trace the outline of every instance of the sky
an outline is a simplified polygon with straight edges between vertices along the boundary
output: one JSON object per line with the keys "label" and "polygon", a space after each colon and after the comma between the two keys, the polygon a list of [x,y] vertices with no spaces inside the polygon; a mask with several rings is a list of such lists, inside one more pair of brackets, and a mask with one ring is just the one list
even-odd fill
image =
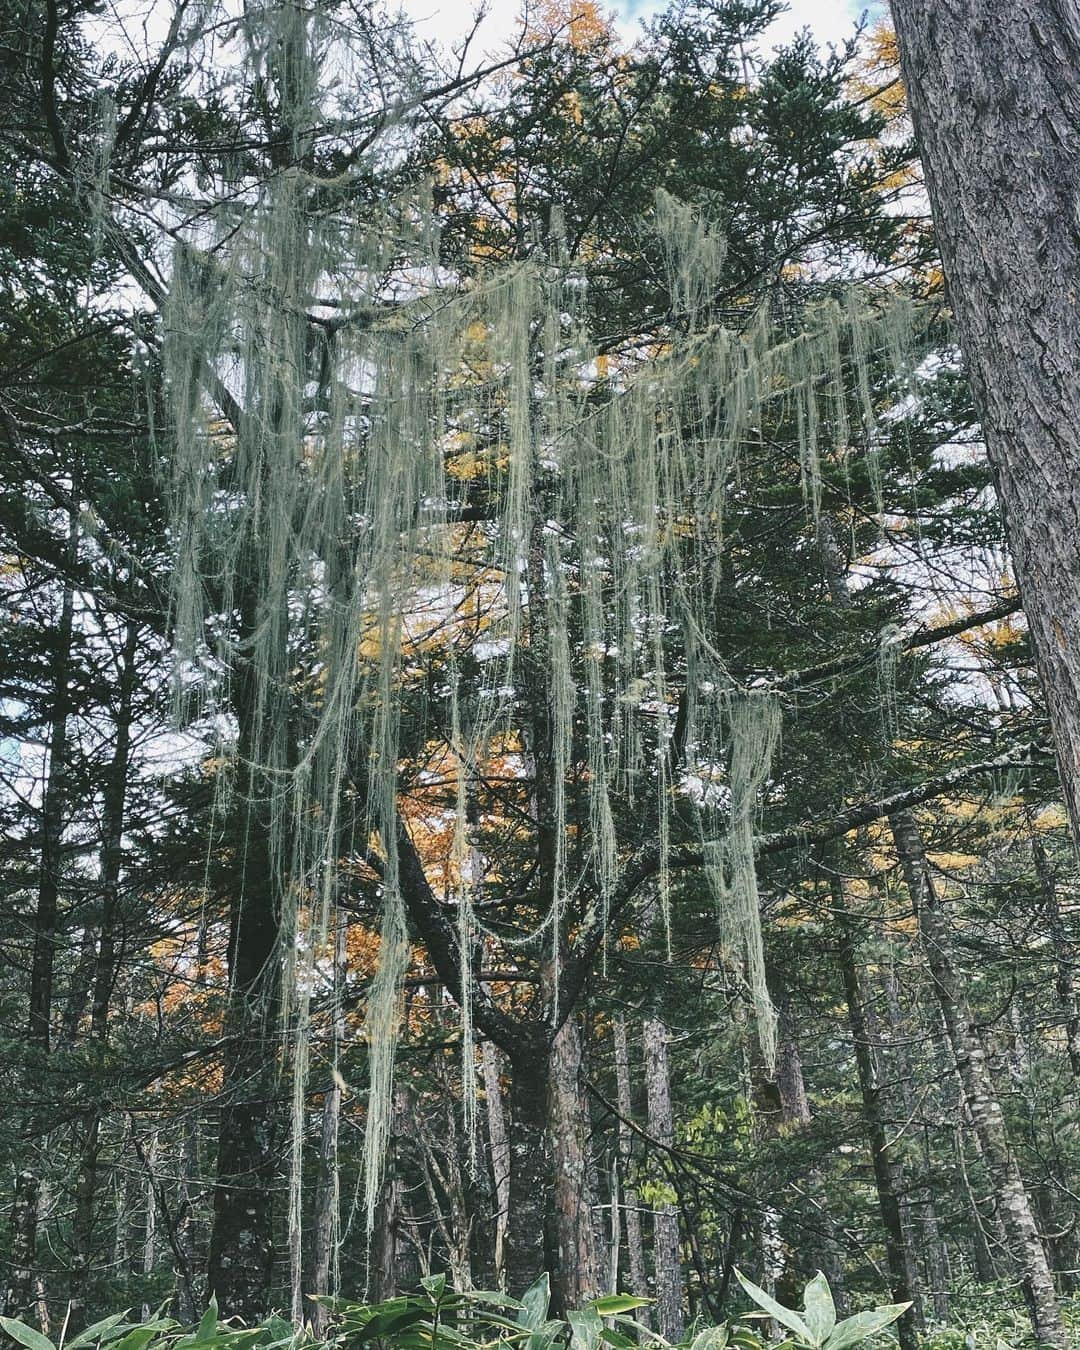
{"label": "sky", "polygon": [[[872,18],[884,8],[880,0],[789,0],[789,10],[771,27],[765,42],[766,47],[787,42],[799,29],[808,28],[821,44],[838,43],[850,36],[860,15],[868,10]],[[460,41],[471,26],[475,5],[474,0],[403,0],[402,6],[420,25],[425,35],[447,45]],[[521,5],[515,0],[487,0],[488,14],[479,33],[477,53],[495,51],[518,30]],[[637,28],[637,20],[663,8],[663,0],[610,0],[605,8],[616,14],[621,29],[630,37]]]}

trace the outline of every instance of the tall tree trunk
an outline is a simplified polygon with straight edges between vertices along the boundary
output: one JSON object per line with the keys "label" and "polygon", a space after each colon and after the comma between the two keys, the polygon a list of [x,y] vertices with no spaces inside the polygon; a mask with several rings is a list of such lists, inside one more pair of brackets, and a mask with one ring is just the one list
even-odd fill
{"label": "tall tree trunk", "polygon": [[10,1221],[10,1242],[3,1302],[4,1314],[11,1317],[25,1318],[33,1299],[40,1182],[34,1171],[26,1168],[17,1175]]}
{"label": "tall tree trunk", "polygon": [[580,1032],[576,1019],[571,1015],[554,1037],[551,1055],[548,1122],[553,1175],[554,1207],[552,1233],[555,1259],[552,1290],[554,1315],[563,1315],[568,1309],[576,1309],[600,1293],[601,1279],[587,1168],[587,1107],[582,1080],[582,1052]]}
{"label": "tall tree trunk", "polygon": [[[115,979],[115,931],[120,905],[120,881],[123,857],[123,836],[131,746],[132,704],[135,685],[138,626],[133,622],[128,622],[120,661],[113,755],[106,774],[103,805],[103,834],[100,869],[101,911],[94,971],[90,1037],[91,1049],[99,1072],[104,1072],[104,1057],[108,1039],[110,1003]],[[81,1329],[86,1282],[92,1258],[101,1126],[101,1113],[93,1112],[86,1122],[80,1155],[79,1174],[76,1182],[73,1227],[74,1256],[69,1278],[69,1323],[73,1330]]]}
{"label": "tall tree trunk", "polygon": [[[617,1100],[620,1117],[618,1132],[618,1155],[621,1180],[627,1244],[630,1292],[639,1297],[646,1296],[647,1280],[641,1222],[639,1193],[632,1180],[632,1100],[629,1051],[625,1017],[620,1011],[614,1018],[614,1048]],[[652,1328],[651,1307],[637,1310],[636,1317],[645,1327]]]}
{"label": "tall tree trunk", "polygon": [[[656,1207],[653,1220],[657,1326],[661,1335],[673,1343],[680,1339],[683,1331],[682,1280],[679,1228],[679,1212],[677,1204],[665,1201]],[[648,1133],[665,1149],[674,1144],[674,1120],[667,1046],[667,1028],[654,1011],[644,1020],[643,1030]]]}
{"label": "tall tree trunk", "polygon": [[1044,896],[1047,924],[1055,955],[1055,988],[1065,1032],[1067,1057],[1073,1075],[1080,1083],[1080,996],[1075,975],[1076,959],[1070,950],[1058,900],[1057,878],[1038,832],[1032,831],[1032,852],[1037,876]]}
{"label": "tall tree trunk", "polygon": [[[1080,239],[1075,196],[1080,166],[1080,14],[1074,0],[1026,0],[1018,5],[996,0],[891,0],[905,82],[951,299],[996,482],[1050,715],[1074,837],[1080,839],[1080,552],[1080,458],[1075,431],[1080,418],[1080,306]],[[1059,1337],[1056,1317],[1046,1329]]]}
{"label": "tall tree trunk", "polygon": [[196,1191],[199,1173],[199,1116],[193,1109],[184,1117],[178,1164],[178,1190],[176,1216],[176,1280],[175,1293],[176,1315],[181,1322],[187,1324],[193,1322],[197,1315],[195,1284],[196,1256]]}
{"label": "tall tree trunk", "polygon": [[[235,676],[234,706],[238,724],[237,761],[237,808],[234,819],[233,860],[223,879],[229,887],[228,985],[218,1148],[208,1266],[208,1293],[216,1297],[221,1314],[254,1323],[266,1312],[272,1282],[274,1243],[273,1197],[278,1174],[278,1094],[281,898],[287,891],[287,879],[278,874],[273,844],[273,799],[280,786],[262,760],[266,746],[263,722],[287,727],[290,713],[283,628],[279,627],[278,649],[271,653],[278,672],[270,695],[261,698],[256,673],[249,662],[241,665]],[[260,630],[260,599],[249,586],[243,598],[241,627],[246,645]],[[246,560],[252,576],[258,576],[257,558]],[[286,762],[268,767],[284,772]]]}
{"label": "tall tree trunk", "polygon": [[547,1227],[550,1174],[547,1121],[548,1067],[546,1056],[538,1063],[526,1055],[511,1063],[510,1118],[510,1221],[507,1234],[506,1263],[507,1292],[518,1298],[550,1266]]}
{"label": "tall tree trunk", "polygon": [[[330,1037],[329,1058],[331,1078],[324,1095],[311,1230],[311,1250],[307,1293],[318,1296],[329,1296],[339,1209],[338,1176],[338,1145],[344,1082],[340,1076],[339,1059],[345,1035],[345,989],[348,965],[347,942],[347,919],[339,910],[336,917],[334,956],[334,1006],[330,1020]],[[329,1313],[323,1305],[313,1303],[309,1305],[311,1325],[315,1336],[321,1336],[326,1327]]]}
{"label": "tall tree trunk", "polygon": [[493,1042],[485,1040],[480,1047],[481,1069],[483,1079],[494,1196],[493,1274],[496,1289],[504,1289],[506,1281],[505,1249],[510,1200],[510,1151],[500,1077],[500,1052]]}
{"label": "tall tree trunk", "polygon": [[964,991],[962,979],[954,964],[949,930],[933,881],[927,869],[921,839],[913,816],[903,811],[890,819],[893,838],[919,923],[920,934],[963,1091],[984,1162],[995,1189],[998,1208],[1014,1263],[1021,1279],[1036,1336],[1046,1344],[1064,1350],[1065,1334],[1051,1272],[1019,1167],[1008,1138],[1004,1118],[974,1019]]}
{"label": "tall tree trunk", "polygon": [[945,1324],[949,1317],[949,1274],[948,1255],[941,1233],[934,1201],[933,1171],[930,1145],[925,1126],[916,1124],[916,1116],[921,1112],[914,1091],[915,1078],[914,1070],[907,1047],[895,967],[890,964],[884,967],[882,978],[889,1028],[889,1051],[900,1090],[900,1098],[909,1128],[919,1130],[922,1161],[920,1183],[922,1198],[918,1203],[920,1227],[923,1239],[921,1246],[930,1283],[935,1319]]}
{"label": "tall tree trunk", "polygon": [[[37,898],[33,922],[27,1041],[35,1056],[31,1069],[31,1097],[43,1101],[51,1044],[51,1026],[55,964],[58,939],[59,905],[63,875],[63,834],[69,772],[68,720],[71,709],[70,689],[74,616],[74,591],[71,585],[64,585],[53,656],[47,775],[43,789]],[[17,1250],[20,1258],[12,1260],[4,1304],[10,1310],[28,1311],[36,1295],[39,1306],[44,1300],[38,1293],[38,1280],[33,1267],[37,1243],[36,1233],[43,1188],[39,1180],[26,1168],[17,1177],[13,1216],[13,1251]],[[74,561],[78,544],[78,525],[73,515],[69,528],[68,555]]]}
{"label": "tall tree trunk", "polygon": [[884,1235],[893,1302],[911,1302],[913,1306],[896,1324],[902,1350],[916,1350],[921,1314],[914,1256],[902,1221],[901,1200],[903,1189],[902,1169],[889,1151],[886,1115],[882,1101],[880,1068],[867,1017],[867,1004],[858,967],[855,923],[845,912],[845,898],[838,886],[834,900],[840,916],[839,954],[864,1115],[869,1136],[872,1162]]}

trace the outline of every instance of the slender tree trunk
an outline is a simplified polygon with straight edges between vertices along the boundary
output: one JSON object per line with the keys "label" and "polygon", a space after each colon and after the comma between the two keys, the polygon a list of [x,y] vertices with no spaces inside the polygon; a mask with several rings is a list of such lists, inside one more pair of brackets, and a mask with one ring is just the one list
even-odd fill
{"label": "slender tree trunk", "polygon": [[[43,788],[37,901],[34,915],[29,997],[28,1043],[36,1057],[31,1067],[32,1096],[43,1099],[50,1054],[54,975],[58,938],[59,904],[63,875],[63,834],[69,770],[68,718],[71,708],[70,688],[74,617],[74,589],[67,584],[63,591],[53,659],[53,677],[46,777]],[[36,1297],[39,1307],[45,1303],[33,1265],[37,1244],[36,1232],[43,1188],[26,1168],[17,1177],[14,1205],[12,1246],[20,1257],[12,1260],[5,1297],[6,1308],[27,1311]],[[73,561],[77,550],[78,530],[74,516],[70,522],[68,552]]]}
{"label": "slender tree trunk", "polygon": [[[146,1151],[146,1186],[145,1217],[141,1261],[141,1272],[145,1279],[152,1275],[156,1264],[158,1225],[157,1168],[159,1141],[158,1132],[155,1128],[151,1135],[149,1147]],[[148,1321],[151,1311],[149,1302],[143,1304],[143,1319]]]}
{"label": "slender tree trunk", "polygon": [[[347,949],[347,921],[342,913],[338,911],[335,934],[334,965],[334,1007],[330,1022],[331,1041],[329,1049],[331,1080],[324,1095],[311,1230],[310,1272],[307,1282],[309,1295],[329,1296],[339,1207],[338,1178],[338,1144],[343,1094],[339,1063],[345,1032],[344,998],[348,964]],[[308,1306],[313,1333],[318,1337],[322,1335],[328,1320],[328,1310],[320,1304],[312,1303]]]}
{"label": "slender tree trunk", "polygon": [[[679,1229],[679,1211],[676,1203],[664,1202],[655,1208],[653,1222],[657,1329],[670,1342],[678,1342],[683,1332],[682,1281]],[[667,1029],[659,1017],[653,1013],[644,1020],[643,1030],[648,1133],[664,1148],[674,1144],[674,1119],[667,1048]]]}
{"label": "slender tree trunk", "polygon": [[[138,625],[129,621],[121,654],[113,755],[106,774],[103,807],[103,834],[100,869],[101,912],[94,970],[90,1036],[91,1046],[99,1072],[104,1072],[104,1057],[108,1038],[110,1005],[115,977],[115,931],[120,905],[120,884],[123,856],[123,836],[131,746],[132,706],[136,672],[135,661],[138,638]],[[74,1331],[80,1329],[84,1313],[85,1285],[92,1260],[101,1126],[101,1115],[95,1111],[86,1122],[76,1186],[73,1226],[74,1257],[69,1278],[69,1324]]]}
{"label": "slender tree trunk", "polygon": [[[1080,306],[1080,237],[1074,188],[1080,177],[1080,15],[1074,0],[1028,0],[1016,5],[997,0],[891,0],[904,77],[950,294],[992,465],[1051,720],[1074,837],[1080,838],[1080,552],[1080,458],[1075,431],[1080,418]],[[1056,1316],[1045,1330],[1060,1337]]]}
{"label": "slender tree trunk", "polygon": [[922,1166],[920,1178],[922,1197],[918,1202],[919,1224],[923,1238],[921,1248],[930,1282],[935,1319],[941,1323],[947,1323],[949,1316],[949,1274],[948,1255],[940,1230],[934,1198],[932,1157],[925,1127],[915,1121],[920,1109],[916,1099],[914,1069],[904,1041],[905,1032],[895,971],[891,964],[884,967],[882,979],[889,1026],[889,1052],[900,1087],[900,1098],[909,1130],[918,1129],[921,1145]]}
{"label": "slender tree trunk", "polygon": [[[640,1196],[632,1180],[632,1099],[630,1075],[630,1060],[625,1016],[620,1011],[614,1017],[614,1040],[617,1104],[620,1116],[618,1131],[618,1153],[626,1231],[630,1292],[639,1297],[647,1295],[647,1280],[640,1210]],[[651,1307],[637,1310],[636,1317],[644,1326],[652,1328]]]}
{"label": "slender tree trunk", "polygon": [[893,1302],[912,1302],[912,1308],[896,1324],[902,1350],[916,1350],[921,1317],[915,1260],[902,1220],[901,1199],[903,1192],[902,1169],[889,1151],[886,1114],[883,1107],[880,1069],[866,1014],[867,1004],[858,967],[855,925],[845,913],[845,898],[841,892],[835,896],[837,910],[841,913],[839,954],[864,1114],[870,1141],[872,1162],[884,1235]]}
{"label": "slender tree trunk", "polygon": [[500,1051],[491,1041],[484,1041],[481,1046],[481,1069],[483,1079],[495,1207],[493,1251],[493,1268],[495,1288],[506,1289],[505,1249],[510,1200],[510,1151],[500,1077]]}
{"label": "slender tree trunk", "polygon": [[179,1176],[176,1225],[176,1315],[182,1323],[189,1324],[196,1319],[195,1271],[197,1267],[196,1218],[196,1189],[199,1175],[198,1114],[192,1111],[182,1122],[182,1136],[178,1165]]}
{"label": "slender tree trunk", "polygon": [[1034,1219],[1031,1203],[1006,1131],[1005,1122],[973,1016],[964,993],[962,980],[953,963],[950,935],[931,876],[926,869],[922,843],[914,818],[906,812],[895,815],[890,822],[896,848],[919,922],[920,933],[968,1109],[986,1167],[993,1184],[1009,1247],[1024,1289],[1036,1336],[1047,1344],[1062,1350],[1066,1343],[1059,1305],[1045,1250]]}

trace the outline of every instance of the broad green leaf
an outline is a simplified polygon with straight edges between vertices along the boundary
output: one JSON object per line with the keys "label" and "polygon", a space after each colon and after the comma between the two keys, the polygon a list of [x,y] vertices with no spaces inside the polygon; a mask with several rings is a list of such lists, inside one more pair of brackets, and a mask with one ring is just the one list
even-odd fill
{"label": "broad green leaf", "polygon": [[124,1320],[127,1315],[127,1309],[123,1312],[107,1317],[87,1328],[70,1340],[65,1343],[66,1350],[75,1350],[79,1347],[96,1341],[101,1342],[116,1338],[109,1336],[109,1332],[117,1328]]}
{"label": "broad green leaf", "polygon": [[523,1306],[520,1301],[498,1291],[472,1289],[468,1293],[466,1301],[484,1303],[514,1309],[519,1309]]}
{"label": "broad green leaf", "polygon": [[708,1327],[697,1333],[691,1343],[690,1350],[724,1350],[728,1343],[728,1329],[725,1323],[717,1326]]}
{"label": "broad green leaf", "polygon": [[593,1301],[587,1306],[601,1316],[612,1316],[627,1312],[650,1305],[654,1300],[617,1293],[599,1297]]}
{"label": "broad green leaf", "polygon": [[52,1342],[39,1331],[18,1320],[0,1316],[0,1325],[9,1336],[30,1350],[56,1350]]}
{"label": "broad green leaf", "polygon": [[218,1321],[218,1306],[215,1297],[211,1297],[210,1303],[200,1322],[193,1341],[198,1344],[206,1344],[216,1337]]}
{"label": "broad green leaf", "polygon": [[538,1331],[546,1323],[550,1298],[550,1287],[548,1275],[545,1271],[529,1288],[522,1297],[521,1310],[517,1319],[518,1324],[532,1331]]}
{"label": "broad green leaf", "polygon": [[426,1277],[421,1280],[421,1286],[435,1302],[439,1302],[446,1293],[446,1278],[445,1273]]}
{"label": "broad green leaf", "polygon": [[911,1305],[910,1301],[902,1304],[886,1306],[857,1314],[838,1323],[826,1343],[827,1350],[843,1350],[847,1347],[856,1345],[882,1330],[900,1318]]}
{"label": "broad green leaf", "polygon": [[836,1311],[833,1298],[826,1277],[820,1271],[806,1286],[804,1294],[805,1321],[816,1343],[822,1344],[833,1331],[836,1325]]}
{"label": "broad green leaf", "polygon": [[637,1342],[634,1338],[610,1327],[604,1326],[601,1335],[602,1342],[614,1350],[636,1350]]}
{"label": "broad green leaf", "polygon": [[134,1328],[115,1343],[113,1350],[144,1350],[161,1333],[176,1331],[177,1323],[171,1319],[161,1319],[151,1322],[142,1324]]}
{"label": "broad green leaf", "polygon": [[603,1324],[599,1315],[592,1307],[581,1311],[569,1311],[567,1317],[571,1330],[571,1350],[595,1350],[600,1342]]}
{"label": "broad green leaf", "polygon": [[781,1304],[746,1277],[736,1267],[735,1274],[746,1293],[772,1318],[786,1327],[808,1344],[816,1344],[807,1325],[797,1313]]}

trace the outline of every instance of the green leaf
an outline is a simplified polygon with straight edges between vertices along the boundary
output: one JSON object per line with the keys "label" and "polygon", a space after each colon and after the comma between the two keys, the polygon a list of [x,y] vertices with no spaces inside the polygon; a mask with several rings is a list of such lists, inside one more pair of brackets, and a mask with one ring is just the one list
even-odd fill
{"label": "green leaf", "polygon": [[603,1329],[603,1323],[598,1313],[592,1307],[581,1311],[569,1311],[567,1317],[571,1330],[571,1350],[597,1350]]}
{"label": "green leaf", "polygon": [[843,1350],[847,1347],[859,1344],[899,1319],[911,1306],[910,1302],[884,1306],[871,1311],[859,1313],[840,1322],[826,1342],[827,1350]]}
{"label": "green leaf", "polygon": [[445,1273],[426,1277],[421,1280],[421,1286],[437,1304],[442,1299],[446,1292],[446,1278]]}
{"label": "green leaf", "polygon": [[821,1344],[828,1338],[836,1326],[836,1311],[833,1298],[826,1278],[821,1271],[807,1284],[804,1294],[805,1321],[816,1343]]}
{"label": "green leaf", "polygon": [[604,1326],[601,1335],[602,1342],[614,1350],[636,1350],[638,1342],[632,1337],[612,1328]]}
{"label": "green leaf", "polygon": [[587,1306],[601,1316],[612,1316],[627,1312],[650,1305],[654,1300],[616,1293],[600,1297],[590,1302]]}
{"label": "green leaf", "polygon": [[472,1289],[468,1292],[467,1301],[485,1303],[495,1306],[521,1310],[522,1302],[498,1291]]}
{"label": "green leaf", "polygon": [[56,1350],[52,1342],[39,1331],[18,1320],[0,1316],[0,1324],[10,1337],[30,1350]]}
{"label": "green leaf", "polygon": [[728,1331],[726,1324],[705,1328],[696,1335],[691,1343],[690,1350],[725,1350],[729,1342]]}
{"label": "green leaf", "polygon": [[84,1330],[65,1344],[67,1350],[75,1350],[79,1347],[95,1341],[102,1342],[115,1339],[107,1334],[116,1328],[124,1321],[128,1310],[103,1319]]}
{"label": "green leaf", "polygon": [[161,1333],[176,1330],[177,1324],[173,1319],[162,1319],[137,1326],[127,1333],[115,1343],[113,1350],[144,1350]]}
{"label": "green leaf", "polygon": [[782,1305],[746,1277],[736,1267],[735,1274],[746,1293],[771,1317],[792,1331],[808,1345],[817,1345],[806,1324],[798,1314]]}
{"label": "green leaf", "polygon": [[533,1331],[539,1331],[546,1322],[550,1298],[550,1287],[548,1275],[545,1271],[523,1295],[521,1310],[517,1319],[519,1325]]}
{"label": "green leaf", "polygon": [[193,1340],[195,1344],[207,1344],[216,1337],[218,1322],[218,1306],[216,1300],[216,1296],[212,1296],[208,1307],[201,1319]]}

